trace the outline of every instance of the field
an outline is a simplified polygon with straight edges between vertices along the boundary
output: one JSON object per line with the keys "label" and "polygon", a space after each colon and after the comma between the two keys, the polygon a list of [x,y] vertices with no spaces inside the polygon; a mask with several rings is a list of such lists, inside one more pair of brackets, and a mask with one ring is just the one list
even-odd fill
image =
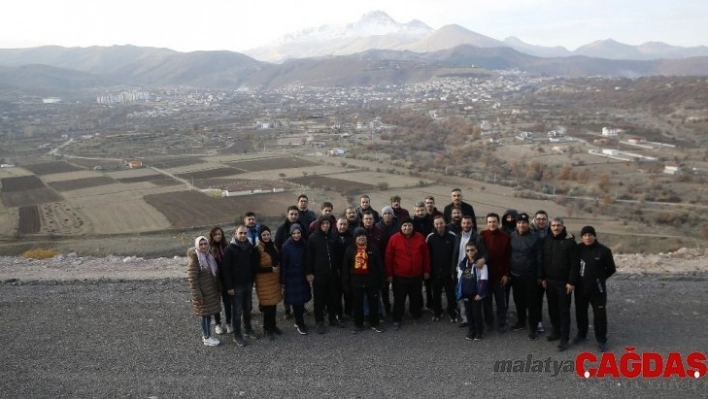
{"label": "field", "polygon": [[83,170],[76,166],[63,161],[56,161],[54,162],[41,163],[28,165],[23,165],[23,167],[29,170],[38,175],[45,175],[59,173],[69,172]]}
{"label": "field", "polygon": [[63,181],[76,180],[89,178],[102,177],[106,175],[103,173],[91,170],[82,170],[80,171],[70,172],[47,175],[42,176],[42,181],[48,184],[51,183]]}
{"label": "field", "polygon": [[2,188],[1,192],[5,193],[12,192],[18,192],[35,189],[41,188],[45,187],[44,183],[36,176],[25,176],[21,177],[8,178],[2,179]]}
{"label": "field", "polygon": [[[67,203],[54,203],[44,204],[39,207],[38,211],[41,221],[41,232],[66,235],[76,234],[80,234],[86,231],[85,221],[81,215]],[[22,218],[20,218],[20,228],[22,228]]]}
{"label": "field", "polygon": [[151,183],[162,185],[167,185],[166,182],[173,182],[176,184],[181,184],[180,182],[176,181],[170,177],[166,175],[160,174],[153,174],[155,175],[150,175],[131,177],[124,178],[118,179],[119,182],[124,183],[153,182]]}
{"label": "field", "polygon": [[47,184],[56,190],[61,192],[81,189],[111,184],[115,183],[115,180],[105,176],[74,180],[64,181],[49,183]]}
{"label": "field", "polygon": [[2,179],[2,201],[5,206],[10,207],[31,206],[45,203],[62,201],[62,197],[53,190],[45,186],[43,182],[36,176],[25,176],[21,177]]}
{"label": "field", "polygon": [[354,193],[365,192],[376,188],[376,185],[366,183],[349,181],[340,179],[315,175],[317,176],[309,176],[289,179],[289,181],[309,187],[348,194],[346,193]]}
{"label": "field", "polygon": [[19,217],[18,234],[32,234],[40,232],[41,225],[39,211],[37,206],[25,206],[19,208]]}
{"label": "field", "polygon": [[161,169],[175,168],[179,167],[195,165],[204,163],[204,161],[199,158],[196,157],[192,158],[177,159],[169,160],[164,160],[162,161],[154,160],[151,161],[147,160],[143,163]]}
{"label": "field", "polygon": [[97,166],[105,169],[109,169],[122,168],[124,164],[124,160],[114,159],[92,159],[76,158],[72,158],[68,161],[72,164],[85,168],[92,169]]}
{"label": "field", "polygon": [[293,157],[284,157],[280,158],[274,158],[256,159],[245,161],[228,162],[228,165],[246,172],[253,172],[278,169],[300,168],[317,165],[316,163],[299,158]]}
{"label": "field", "polygon": [[232,168],[220,168],[216,169],[213,169],[194,172],[181,174],[177,175],[178,177],[189,180],[190,179],[208,179],[218,177],[229,176],[237,174],[241,172]]}
{"label": "field", "polygon": [[271,193],[223,198],[216,198],[194,191],[182,191],[169,193],[149,195],[145,196],[145,201],[164,214],[174,227],[186,228],[228,222],[232,223],[238,216],[247,211],[252,211],[261,216],[275,216],[282,215],[288,203],[294,203],[297,195],[290,192]]}
{"label": "field", "polygon": [[141,199],[128,199],[114,198],[108,201],[86,205],[82,205],[81,209],[91,226],[90,232],[97,234],[115,234],[134,233],[168,229],[172,227],[170,222],[164,215]]}

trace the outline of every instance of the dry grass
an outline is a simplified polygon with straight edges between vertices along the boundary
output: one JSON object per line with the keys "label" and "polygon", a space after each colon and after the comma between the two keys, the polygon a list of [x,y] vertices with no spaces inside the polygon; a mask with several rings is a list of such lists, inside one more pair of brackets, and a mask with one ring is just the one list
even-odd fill
{"label": "dry grass", "polygon": [[52,258],[58,255],[58,252],[52,249],[47,249],[36,248],[25,251],[21,256],[30,259],[45,259]]}

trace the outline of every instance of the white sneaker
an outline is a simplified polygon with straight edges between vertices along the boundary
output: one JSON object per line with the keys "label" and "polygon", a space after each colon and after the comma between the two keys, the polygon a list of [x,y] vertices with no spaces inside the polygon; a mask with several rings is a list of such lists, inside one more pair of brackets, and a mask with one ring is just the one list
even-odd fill
{"label": "white sneaker", "polygon": [[203,344],[206,346],[218,346],[220,343],[221,342],[217,339],[213,337],[208,337],[210,338],[203,338]]}
{"label": "white sneaker", "polygon": [[231,324],[226,324],[226,333],[229,334],[233,334],[233,328]]}
{"label": "white sneaker", "polygon": [[216,324],[214,328],[214,332],[218,335],[220,335],[224,334],[225,331],[223,327],[219,324]]}

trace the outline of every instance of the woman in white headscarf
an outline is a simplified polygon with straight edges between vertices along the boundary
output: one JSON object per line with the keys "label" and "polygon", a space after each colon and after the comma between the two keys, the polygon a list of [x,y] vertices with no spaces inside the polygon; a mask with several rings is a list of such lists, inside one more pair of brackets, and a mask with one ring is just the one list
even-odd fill
{"label": "woman in white headscarf", "polygon": [[209,250],[209,242],[206,237],[200,236],[195,239],[195,246],[187,251],[189,262],[187,274],[192,296],[192,300],[194,312],[201,317],[202,340],[205,346],[216,346],[220,344],[219,340],[211,336],[210,326],[211,320],[211,316],[221,311],[219,282],[217,268],[217,262]]}

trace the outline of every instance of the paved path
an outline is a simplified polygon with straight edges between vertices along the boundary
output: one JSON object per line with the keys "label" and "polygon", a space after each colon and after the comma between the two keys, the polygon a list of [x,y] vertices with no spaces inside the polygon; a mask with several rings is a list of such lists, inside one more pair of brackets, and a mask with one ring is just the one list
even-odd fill
{"label": "paved path", "polygon": [[[706,378],[679,380],[582,380],[573,373],[494,373],[494,363],[499,360],[525,360],[529,354],[535,359],[573,360],[579,352],[596,349],[592,341],[561,354],[545,338],[529,343],[525,333],[488,334],[482,342],[466,342],[463,331],[447,321],[414,325],[406,318],[402,330],[376,334],[369,331],[353,337],[347,329],[330,330],[324,335],[298,336],[279,310],[279,323],[286,333],[273,342],[260,339],[241,349],[223,336],[220,347],[208,348],[201,344],[197,317],[192,315],[184,279],[85,282],[0,284],[0,360],[0,397],[124,397],[149,398],[198,397],[206,398],[229,397],[261,398],[268,397],[377,397],[409,398],[426,397],[454,398],[489,397],[705,397],[707,390]],[[704,331],[708,320],[706,274],[687,277],[619,276],[609,281],[610,348],[621,354],[626,346],[637,346],[637,352],[708,351],[708,334]]]}

